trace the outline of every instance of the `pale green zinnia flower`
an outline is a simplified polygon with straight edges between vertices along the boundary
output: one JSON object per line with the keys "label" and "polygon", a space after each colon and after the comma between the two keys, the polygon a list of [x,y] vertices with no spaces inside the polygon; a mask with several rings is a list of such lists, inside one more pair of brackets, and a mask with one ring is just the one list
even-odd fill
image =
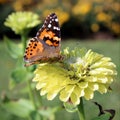
{"label": "pale green zinnia flower", "polygon": [[68,50],[70,49],[65,49],[63,54],[66,56],[61,65],[61,63],[47,64],[49,63],[40,64],[38,68],[36,69],[35,74],[33,81],[37,82],[36,87],[40,91],[40,95],[45,95],[46,93],[48,101],[49,100],[53,100],[58,94],[61,101],[65,102],[69,101],[75,105],[78,105],[80,102],[80,97],[83,97],[88,100],[93,98],[94,96],[94,91],[98,91],[102,94],[107,92],[111,83],[112,83],[115,75],[117,74],[115,69],[116,67],[114,63],[112,63],[110,58],[108,57],[104,57],[103,55],[96,53],[91,50],[85,51],[80,49],[76,49],[71,51]]}
{"label": "pale green zinnia flower", "polygon": [[39,16],[37,14],[30,12],[16,12],[11,14],[10,14],[6,20],[4,24],[5,24],[5,26],[9,27],[17,34],[23,34],[23,32],[27,32],[25,31],[36,26],[40,23]]}

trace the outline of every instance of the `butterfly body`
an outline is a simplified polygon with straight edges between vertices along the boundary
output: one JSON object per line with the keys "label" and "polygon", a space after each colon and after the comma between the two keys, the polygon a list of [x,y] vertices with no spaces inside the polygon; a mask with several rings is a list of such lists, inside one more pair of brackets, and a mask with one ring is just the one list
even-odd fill
{"label": "butterfly body", "polygon": [[55,13],[53,13],[49,15],[48,16],[45,21],[43,25],[39,31],[37,32],[36,37],[35,37],[31,39],[30,40],[28,44],[28,46],[25,51],[24,60],[24,61],[29,63],[24,66],[27,66],[41,62],[55,61],[61,59],[62,56],[60,54],[61,38],[60,33],[60,29],[57,17]]}

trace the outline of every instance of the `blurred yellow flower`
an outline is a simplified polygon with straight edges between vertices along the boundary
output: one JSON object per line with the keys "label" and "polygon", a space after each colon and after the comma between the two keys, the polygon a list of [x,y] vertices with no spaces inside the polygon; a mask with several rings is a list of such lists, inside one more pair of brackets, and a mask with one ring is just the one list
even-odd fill
{"label": "blurred yellow flower", "polygon": [[49,14],[55,12],[57,15],[59,19],[60,26],[69,19],[69,14],[62,9],[63,8],[58,7],[58,8],[47,9],[44,11],[43,12],[43,16],[45,17]]}
{"label": "blurred yellow flower", "polygon": [[120,3],[116,2],[112,4],[112,7],[114,11],[119,12],[120,12]]}
{"label": "blurred yellow flower", "polygon": [[13,4],[13,8],[17,11],[19,11],[24,10],[24,6],[27,5],[31,4],[32,2],[32,0],[15,0]]}
{"label": "blurred yellow flower", "polygon": [[106,22],[111,20],[112,19],[111,15],[109,15],[103,12],[100,12],[96,17],[97,21],[102,22]]}
{"label": "blurred yellow flower", "polygon": [[112,28],[111,28],[116,34],[120,34],[120,24],[118,23],[113,22],[111,25]]}
{"label": "blurred yellow flower", "polygon": [[114,0],[108,0],[109,4],[110,3],[114,2]]}
{"label": "blurred yellow flower", "polygon": [[92,2],[101,3],[105,0],[92,0]]}
{"label": "blurred yellow flower", "polygon": [[94,32],[98,32],[99,30],[99,25],[95,23],[91,25],[91,30]]}
{"label": "blurred yellow flower", "polygon": [[0,0],[0,4],[3,4],[11,2],[10,0]]}
{"label": "blurred yellow flower", "polygon": [[98,14],[99,13],[103,11],[103,6],[95,6],[94,8],[94,12]]}
{"label": "blurred yellow flower", "polygon": [[90,13],[90,11],[92,8],[92,4],[89,2],[80,2],[82,1],[79,2],[73,7],[72,12],[76,15],[80,15],[81,14],[82,15],[86,15],[89,11]]}
{"label": "blurred yellow flower", "polygon": [[66,58],[63,62],[63,64],[58,63],[48,64],[46,63],[38,65],[40,66],[36,69],[35,74],[33,81],[38,83],[36,86],[37,90],[40,90],[40,95],[44,95],[47,94],[47,99],[49,100],[53,100],[58,94],[60,99],[60,100],[64,102],[68,102],[69,101],[75,105],[78,105],[80,102],[80,97],[84,97],[88,100],[93,98],[94,96],[94,91],[98,91],[102,94],[107,92],[110,85],[113,81],[114,76],[117,74],[115,69],[116,67],[114,63],[112,63],[110,58],[108,57],[104,57],[104,56],[89,50],[86,52],[80,49],[77,49],[70,51],[67,49],[65,49],[64,54],[65,56],[66,54]]}

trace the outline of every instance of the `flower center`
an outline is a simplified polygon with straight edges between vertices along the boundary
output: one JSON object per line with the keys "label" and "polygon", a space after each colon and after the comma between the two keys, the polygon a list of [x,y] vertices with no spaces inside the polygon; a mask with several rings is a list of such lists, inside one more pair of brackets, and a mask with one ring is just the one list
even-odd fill
{"label": "flower center", "polygon": [[86,77],[91,75],[89,74],[90,70],[90,65],[89,65],[86,67],[83,66],[83,64],[81,68],[81,64],[78,68],[77,66],[77,69],[75,68],[70,71],[69,72],[69,78],[72,80],[76,80],[80,82],[83,82]]}

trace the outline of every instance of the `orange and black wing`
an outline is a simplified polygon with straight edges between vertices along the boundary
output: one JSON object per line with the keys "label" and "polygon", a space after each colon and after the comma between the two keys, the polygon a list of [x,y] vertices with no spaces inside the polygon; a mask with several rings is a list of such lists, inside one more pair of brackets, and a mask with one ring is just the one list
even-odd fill
{"label": "orange and black wing", "polygon": [[55,13],[51,13],[53,14],[48,15],[44,22],[43,26],[41,28],[37,33],[36,36],[38,39],[39,40],[43,40],[45,43],[46,44],[49,46],[59,47],[60,45],[61,39],[61,35],[60,31],[59,22],[57,17]]}
{"label": "orange and black wing", "polygon": [[27,47],[25,51],[24,57],[24,61],[27,62],[29,63],[25,65],[27,66],[37,63],[39,61],[49,61],[51,59],[58,58],[59,60],[60,52],[60,41],[61,43],[60,29],[58,19],[55,13],[51,13],[53,14],[48,15],[48,17],[46,18],[44,23],[40,30],[37,32],[36,37],[35,37],[31,39],[30,40]]}
{"label": "orange and black wing", "polygon": [[[37,40],[37,38],[33,38],[31,39],[30,39],[29,43],[25,51],[24,60],[27,62],[37,61],[39,56],[40,57],[42,56],[44,47],[42,43]],[[41,54],[41,55],[40,56],[40,54]],[[39,59],[40,59],[41,58],[39,58]]]}

